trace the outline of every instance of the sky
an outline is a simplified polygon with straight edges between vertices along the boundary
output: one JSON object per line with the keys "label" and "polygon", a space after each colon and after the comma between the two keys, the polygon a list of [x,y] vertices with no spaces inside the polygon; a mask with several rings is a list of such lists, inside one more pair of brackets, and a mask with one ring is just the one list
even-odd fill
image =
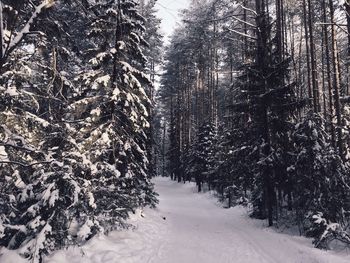
{"label": "sky", "polygon": [[176,25],[176,23],[180,21],[180,17],[178,16],[178,12],[182,9],[184,9],[188,7],[190,0],[158,0],[156,3],[156,7],[158,10],[158,14],[159,16],[162,20],[162,31],[165,37],[165,41],[170,36],[174,29]]}

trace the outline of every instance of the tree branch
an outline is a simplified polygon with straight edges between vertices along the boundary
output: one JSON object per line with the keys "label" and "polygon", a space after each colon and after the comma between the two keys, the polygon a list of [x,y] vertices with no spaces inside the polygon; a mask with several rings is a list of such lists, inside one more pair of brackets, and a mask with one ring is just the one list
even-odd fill
{"label": "tree branch", "polygon": [[254,37],[244,33],[238,31],[233,29],[225,28],[225,29],[229,31],[245,37],[255,40],[256,40],[258,39]]}
{"label": "tree branch", "polygon": [[17,165],[24,167],[30,167],[42,164],[50,164],[55,160],[51,160],[51,161],[38,162],[29,164],[21,163],[23,162],[11,161],[0,161],[0,164],[4,164]]}

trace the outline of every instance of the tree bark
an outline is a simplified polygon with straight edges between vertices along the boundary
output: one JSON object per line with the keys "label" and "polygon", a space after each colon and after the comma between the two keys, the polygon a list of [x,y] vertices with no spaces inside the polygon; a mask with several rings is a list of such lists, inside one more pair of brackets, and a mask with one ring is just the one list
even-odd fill
{"label": "tree bark", "polygon": [[333,102],[332,86],[331,67],[330,58],[329,43],[328,32],[327,21],[328,23],[327,16],[327,11],[326,0],[322,0],[323,17],[323,21],[324,25],[323,24],[324,40],[325,51],[326,67],[327,82],[328,90],[328,97],[329,103],[328,114],[328,118],[327,118],[329,122],[331,134],[331,140],[332,144],[335,148],[336,144],[335,139],[335,128],[333,122],[334,109]]}
{"label": "tree bark", "polygon": [[313,90],[313,100],[314,112],[320,112],[319,90],[317,71],[315,47],[313,31],[313,14],[314,16],[312,9],[311,0],[308,0],[308,21],[309,31],[310,49],[311,69],[312,86]]}
{"label": "tree bark", "polygon": [[0,75],[2,72],[2,68],[4,61],[3,62],[4,56],[4,30],[3,25],[4,27],[3,14],[3,5],[1,0],[0,1]]}
{"label": "tree bark", "polygon": [[[257,65],[261,65],[261,70],[263,75],[266,75],[268,71],[269,59],[270,55],[268,50],[267,50],[269,38],[269,34],[268,29],[269,25],[268,20],[268,15],[265,10],[266,10],[265,1],[263,0],[256,0],[256,9],[257,17],[256,19],[258,31],[257,32],[257,46],[256,55],[257,53],[256,61]],[[274,189],[272,180],[271,175],[271,169],[267,166],[265,166],[262,172],[264,188],[265,196],[265,202],[267,209],[268,224],[271,226],[273,225],[273,203]],[[261,129],[262,136],[264,143],[262,151],[264,156],[268,156],[270,153],[270,139],[269,128],[268,111],[267,106],[264,102],[261,106],[262,113],[261,111],[262,124]],[[268,84],[265,77],[263,79],[262,88],[264,94],[268,88]]]}
{"label": "tree bark", "polygon": [[[307,1],[303,0],[303,13],[304,23],[305,39],[306,51],[307,69],[307,77],[308,93],[308,97],[310,100],[312,96],[312,89],[311,84],[312,86],[311,79],[311,75],[310,56],[309,37],[307,21],[307,15],[306,2]],[[311,104],[311,99],[310,101]]]}
{"label": "tree bark", "polygon": [[[345,0],[344,5],[345,10],[346,14],[347,22],[347,36],[348,40],[347,55],[347,67],[346,65],[348,75],[349,75],[349,71],[350,53],[350,0]],[[347,80],[346,95],[349,95],[349,76],[347,76]]]}
{"label": "tree bark", "polygon": [[334,99],[334,103],[337,122],[337,144],[340,157],[343,159],[345,158],[344,153],[343,147],[342,130],[342,118],[340,98],[340,83],[339,66],[338,55],[336,35],[335,26],[334,15],[334,11],[333,0],[329,0],[330,17],[331,25],[331,29],[332,51],[332,55],[333,73],[333,77]]}

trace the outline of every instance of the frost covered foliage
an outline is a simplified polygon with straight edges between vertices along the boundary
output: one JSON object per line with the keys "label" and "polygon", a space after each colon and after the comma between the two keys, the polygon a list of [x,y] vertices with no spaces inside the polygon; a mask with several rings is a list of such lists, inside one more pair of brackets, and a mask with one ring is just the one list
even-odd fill
{"label": "frost covered foliage", "polygon": [[[348,224],[344,224],[344,220],[342,223],[335,223],[325,218],[322,212],[313,215],[309,218],[312,221],[313,225],[311,229],[318,234],[314,241],[315,247],[325,249],[331,249],[333,241],[339,241],[348,245],[350,244],[350,234]],[[345,218],[345,212],[342,217]],[[349,215],[347,212],[347,221]]]}
{"label": "frost covered foliage", "polygon": [[315,237],[315,244],[320,247],[325,247],[332,238],[345,238],[346,234],[346,227],[349,221],[349,190],[348,167],[346,167],[340,157],[328,143],[327,135],[324,129],[324,121],[320,116],[313,114],[309,114],[305,120],[297,125],[293,136],[297,153],[294,165],[288,168],[294,189],[295,196],[294,201],[298,222],[304,229],[308,235]]}
{"label": "frost covered foliage", "polygon": [[155,194],[148,173],[149,166],[147,145],[151,102],[142,87],[152,85],[143,71],[145,59],[142,53],[143,43],[142,34],[144,30],[142,17],[137,14],[135,1],[91,1],[81,4],[68,1],[39,1],[5,2],[1,7],[4,30],[5,47],[7,51],[2,53],[0,69],[0,190],[0,245],[17,252],[33,262],[41,262],[43,255],[71,244],[80,244],[100,232],[106,232],[123,225],[129,213],[141,206],[156,205]]}

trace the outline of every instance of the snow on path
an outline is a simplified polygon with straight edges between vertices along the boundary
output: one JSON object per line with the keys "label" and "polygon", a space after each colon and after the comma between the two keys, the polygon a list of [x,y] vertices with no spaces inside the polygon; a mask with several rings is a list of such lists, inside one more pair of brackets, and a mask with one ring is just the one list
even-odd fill
{"label": "snow on path", "polygon": [[208,198],[209,194],[196,194],[194,185],[190,184],[182,185],[164,178],[156,178],[156,191],[160,194],[160,204],[156,210],[146,209],[143,217],[136,215],[130,220],[137,227],[133,230],[112,232],[108,237],[102,236],[95,238],[80,248],[70,248],[64,251],[59,251],[44,261],[52,263],[183,263],[302,263],[350,263],[350,256],[341,256],[312,248],[311,241],[304,238],[277,233],[272,229],[264,228],[264,221],[252,220],[248,218],[243,208],[224,209],[217,205],[214,198]]}

